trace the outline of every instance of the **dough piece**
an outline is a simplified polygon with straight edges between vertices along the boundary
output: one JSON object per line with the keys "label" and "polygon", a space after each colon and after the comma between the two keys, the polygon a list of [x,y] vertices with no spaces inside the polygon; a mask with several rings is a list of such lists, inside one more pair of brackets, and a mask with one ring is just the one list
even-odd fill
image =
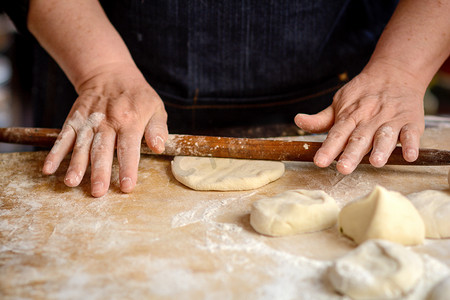
{"label": "dough piece", "polygon": [[421,192],[410,194],[407,196],[416,208],[424,221],[426,231],[425,236],[429,238],[446,238],[450,237],[450,191],[425,190]]}
{"label": "dough piece", "polygon": [[387,299],[398,298],[411,291],[423,274],[423,262],[419,256],[405,247],[388,241],[380,240],[370,240],[361,245],[357,248],[343,257],[335,261],[328,271],[328,278],[335,290],[354,299]]}
{"label": "dough piece", "polygon": [[251,160],[219,158],[199,157],[176,156],[172,162],[172,172],[176,179],[183,184],[195,190],[213,190],[222,191],[245,190],[255,189],[265,185],[281,177],[285,170],[283,162],[273,161]]}
{"label": "dough piece", "polygon": [[253,203],[250,218],[250,223],[255,230],[260,233],[272,236],[283,236],[322,230],[330,227],[336,224],[339,209],[335,200],[323,191],[317,190],[305,190],[299,189],[297,190],[287,191],[269,198],[264,198]]}
{"label": "dough piece", "polygon": [[409,200],[398,192],[389,191],[380,186],[376,186],[370,194],[346,205],[340,212],[338,219],[340,230],[343,234],[349,237],[359,244],[369,239],[385,239],[405,245],[415,245],[423,242],[425,235],[425,228],[423,220],[415,208]]}
{"label": "dough piece", "polygon": [[450,275],[442,280],[434,287],[432,289],[427,298],[427,300],[448,300],[450,295]]}

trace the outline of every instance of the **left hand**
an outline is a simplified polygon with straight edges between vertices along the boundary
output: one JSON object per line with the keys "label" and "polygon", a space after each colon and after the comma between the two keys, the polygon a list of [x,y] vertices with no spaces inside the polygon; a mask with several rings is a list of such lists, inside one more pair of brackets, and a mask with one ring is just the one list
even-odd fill
{"label": "left hand", "polygon": [[295,123],[301,128],[312,133],[329,132],[322,146],[315,155],[314,162],[318,167],[327,167],[342,152],[336,166],[338,171],[343,174],[348,174],[352,173],[365,155],[370,152],[370,163],[376,167],[384,166],[399,140],[401,144],[403,156],[406,161],[411,162],[415,161],[418,156],[420,138],[424,130],[424,122],[423,99],[425,89],[413,75],[388,65],[383,68],[376,70],[367,68],[338,91],[335,95],[331,106],[315,115],[298,114],[295,118]]}

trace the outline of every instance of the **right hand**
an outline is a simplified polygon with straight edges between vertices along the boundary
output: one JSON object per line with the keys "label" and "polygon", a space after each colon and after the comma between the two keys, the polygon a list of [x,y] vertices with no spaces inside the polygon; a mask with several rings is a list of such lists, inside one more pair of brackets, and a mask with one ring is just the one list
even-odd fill
{"label": "right hand", "polygon": [[91,194],[95,197],[100,197],[107,193],[110,184],[111,172],[115,145],[118,154],[120,189],[126,193],[131,192],[136,185],[141,142],[143,135],[148,146],[156,153],[164,152],[164,144],[168,137],[167,116],[162,100],[148,83],[134,64],[124,63],[115,63],[97,69],[90,78],[81,83],[76,89],[79,95],[67,117],[61,132],[55,144],[45,160],[43,170],[43,174],[53,174],[58,168],[65,156],[72,151],[71,159],[64,181],[67,186],[74,187],[79,185],[85,173],[90,161],[91,167]]}

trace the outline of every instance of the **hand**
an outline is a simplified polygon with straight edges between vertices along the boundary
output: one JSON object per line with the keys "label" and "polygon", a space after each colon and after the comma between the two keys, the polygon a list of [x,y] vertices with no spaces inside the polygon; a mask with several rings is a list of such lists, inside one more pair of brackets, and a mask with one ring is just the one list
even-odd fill
{"label": "hand", "polygon": [[332,105],[315,115],[298,114],[295,118],[296,124],[304,130],[315,133],[329,131],[327,137],[322,146],[315,155],[314,162],[318,167],[327,167],[342,152],[336,166],[338,171],[343,174],[349,174],[353,172],[364,156],[371,151],[370,162],[374,167],[381,167],[385,165],[389,157],[399,140],[402,146],[403,157],[407,161],[411,162],[417,159],[420,140],[424,127],[423,97],[425,92],[425,87],[421,86],[415,76],[389,66],[376,70],[369,67],[343,87],[335,94]]}
{"label": "hand", "polygon": [[110,184],[111,170],[114,153],[114,148],[117,144],[117,153],[119,168],[120,189],[127,193],[132,191],[136,184],[141,142],[144,134],[147,145],[155,152],[160,153],[164,151],[164,144],[168,136],[167,122],[167,115],[163,103],[157,94],[150,86],[135,65],[117,63],[97,70],[94,75],[80,85],[77,89],[79,97],[75,102],[67,118],[60,134],[52,149],[46,158],[43,169],[43,174],[52,174],[57,170],[64,157],[72,150],[72,156],[64,181],[67,186],[73,187],[79,185],[85,173],[90,160],[91,168],[91,194],[95,197],[102,197],[107,191]]}

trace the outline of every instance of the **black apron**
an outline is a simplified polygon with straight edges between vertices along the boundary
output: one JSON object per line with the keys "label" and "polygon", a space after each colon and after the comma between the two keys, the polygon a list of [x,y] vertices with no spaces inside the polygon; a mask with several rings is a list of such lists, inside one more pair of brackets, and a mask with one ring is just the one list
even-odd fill
{"label": "black apron", "polygon": [[[303,0],[286,1],[236,0],[217,1],[141,0],[107,0],[101,1],[107,15],[126,43],[136,63],[150,84],[162,98],[169,115],[168,126],[172,133],[198,133],[216,128],[284,123],[292,123],[295,115],[300,112],[311,113],[319,111],[329,105],[335,92],[350,78],[358,73],[369,59],[378,38],[394,9],[397,1]],[[50,127],[60,126],[76,96],[58,68],[40,53],[34,76],[41,79],[41,84],[35,91],[35,97],[48,104],[41,115],[37,120],[42,122],[51,121]],[[51,117],[57,115],[58,121]]]}

